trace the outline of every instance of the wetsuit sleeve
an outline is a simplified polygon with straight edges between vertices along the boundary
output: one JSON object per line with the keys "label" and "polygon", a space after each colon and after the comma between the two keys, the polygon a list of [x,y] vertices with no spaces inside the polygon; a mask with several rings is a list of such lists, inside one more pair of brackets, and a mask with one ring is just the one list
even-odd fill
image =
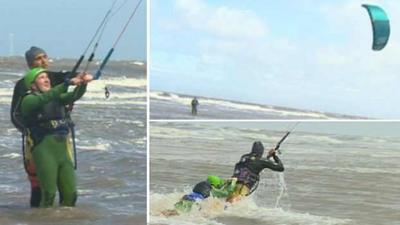
{"label": "wetsuit sleeve", "polygon": [[233,180],[226,180],[223,186],[219,188],[214,187],[213,186],[211,191],[213,196],[218,198],[222,198],[227,197],[235,190],[236,184],[236,179]]}
{"label": "wetsuit sleeve", "polygon": [[235,190],[237,179],[234,179],[230,181],[226,181],[229,182],[225,185],[227,185],[227,188],[226,188],[228,192],[229,193],[233,192]]}
{"label": "wetsuit sleeve", "polygon": [[261,161],[262,165],[264,168],[268,168],[274,171],[276,171],[280,172],[284,171],[284,167],[281,161],[278,156],[275,155],[273,156],[275,163],[271,161],[262,159]]}
{"label": "wetsuit sleeve", "polygon": [[219,188],[212,187],[211,194],[212,192],[212,196],[219,198],[227,197],[229,194],[228,190],[225,188],[217,189]]}
{"label": "wetsuit sleeve", "polygon": [[62,93],[67,91],[67,87],[68,86],[63,83],[52,88],[47,92],[36,95],[32,94],[30,94],[24,97],[21,104],[21,113],[23,117],[29,116],[29,114],[38,108],[46,104],[51,101],[59,98]]}
{"label": "wetsuit sleeve", "polygon": [[79,99],[83,96],[86,91],[87,87],[87,84],[83,84],[83,85],[78,86],[71,92],[69,92],[61,94],[60,99],[60,101],[64,104],[70,104]]}

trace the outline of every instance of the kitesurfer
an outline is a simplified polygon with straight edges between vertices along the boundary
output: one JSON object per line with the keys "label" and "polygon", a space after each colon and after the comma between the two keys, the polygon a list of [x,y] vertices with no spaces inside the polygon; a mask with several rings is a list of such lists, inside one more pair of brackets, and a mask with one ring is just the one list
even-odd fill
{"label": "kitesurfer", "polygon": [[110,95],[110,92],[107,86],[104,87],[105,93],[105,98],[108,99]]}
{"label": "kitesurfer", "polygon": [[[40,203],[41,196],[41,192],[39,182],[37,177],[33,160],[31,156],[31,149],[26,145],[25,140],[27,140],[26,135],[25,128],[21,116],[20,107],[22,100],[23,96],[25,96],[28,90],[24,82],[24,78],[19,79],[14,87],[11,108],[11,120],[15,127],[21,132],[23,137],[24,157],[24,161],[25,169],[28,175],[28,178],[31,184],[31,188],[30,207],[38,207]],[[49,61],[47,53],[41,48],[33,46],[25,52],[25,57],[27,65],[31,69],[38,67],[46,69],[49,67]],[[65,82],[64,81],[69,73],[64,71],[57,72],[47,71],[52,86]],[[73,125],[72,120],[70,120],[70,124]]]}
{"label": "kitesurfer", "polygon": [[[235,165],[233,177],[237,179],[237,183],[234,191],[230,195],[227,199],[228,202],[234,202],[238,200],[243,196],[247,196],[251,194],[257,187],[260,179],[260,173],[263,169],[268,168],[274,171],[280,172],[284,171],[284,166],[279,158],[276,154],[276,149],[271,149],[268,153],[267,158],[262,158],[264,151],[264,147],[261,141],[257,141],[253,143],[251,152],[247,154],[242,155],[240,161]],[[274,163],[268,159],[272,157],[274,159]]]}
{"label": "kitesurfer", "polygon": [[[21,114],[23,123],[28,133],[28,142],[31,146],[33,159],[41,191],[40,207],[49,207],[53,205],[57,187],[60,193],[60,204],[63,206],[74,206],[77,198],[75,177],[71,146],[68,140],[69,128],[67,114],[65,110],[65,106],[72,103],[84,95],[87,84],[94,78],[89,74],[83,74],[67,80],[64,83],[51,87],[46,68],[37,67],[28,71],[24,78],[24,83],[29,92],[23,97],[21,105]],[[68,85],[77,85],[73,92],[68,92]]]}
{"label": "kitesurfer", "polygon": [[199,104],[199,103],[196,97],[195,96],[191,102],[192,115],[195,115],[193,116],[197,115],[197,108]]}

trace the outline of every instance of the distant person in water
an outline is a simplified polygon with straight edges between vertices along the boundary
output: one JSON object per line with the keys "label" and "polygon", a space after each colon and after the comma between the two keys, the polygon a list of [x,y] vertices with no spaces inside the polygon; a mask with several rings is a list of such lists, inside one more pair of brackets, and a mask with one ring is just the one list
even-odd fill
{"label": "distant person in water", "polygon": [[197,115],[197,108],[199,104],[199,103],[196,97],[193,97],[195,98],[191,101],[192,115],[195,115],[193,116]]}
{"label": "distant person in water", "polygon": [[105,93],[105,98],[108,99],[110,95],[110,92],[107,86],[104,87]]}

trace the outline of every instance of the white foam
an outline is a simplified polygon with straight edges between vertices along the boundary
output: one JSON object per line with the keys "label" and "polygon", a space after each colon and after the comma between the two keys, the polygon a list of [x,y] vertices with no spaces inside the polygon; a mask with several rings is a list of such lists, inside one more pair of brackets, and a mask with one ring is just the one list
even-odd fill
{"label": "white foam", "polygon": [[106,144],[99,144],[87,146],[83,146],[81,145],[80,144],[79,149],[87,150],[100,151],[107,151],[109,149],[110,145],[109,143],[104,143]]}
{"label": "white foam", "polygon": [[[330,217],[324,216],[320,216],[312,215],[308,213],[302,213],[282,210],[281,208],[270,208],[258,207],[255,203],[254,205],[249,197],[248,201],[245,200],[233,205],[230,209],[223,213],[226,216],[230,216],[228,215],[237,216],[238,214],[242,217],[251,218],[258,218],[262,221],[268,222],[269,221],[279,221],[278,225],[279,224],[318,225],[338,225],[347,224],[352,220],[348,219],[341,219]],[[261,217],[258,215],[268,215],[268,217]]]}
{"label": "white foam", "polygon": [[90,194],[94,192],[93,190],[89,189],[78,189],[78,192],[80,196],[90,195]]}
{"label": "white foam", "polygon": [[312,165],[313,166],[296,165],[294,166],[288,165],[287,168],[289,168],[297,170],[320,171],[336,171],[339,173],[350,173],[355,174],[359,173],[364,174],[371,174],[380,173],[385,174],[400,175],[400,168],[377,168],[357,167],[332,167]]}
{"label": "white foam", "polygon": [[22,77],[24,74],[20,72],[3,71],[0,71],[0,75],[8,75]]}
{"label": "white foam", "polygon": [[197,138],[205,140],[205,139],[210,140],[224,140],[223,134],[219,134],[210,135],[210,132],[207,130],[202,130],[206,132],[203,136],[200,131],[196,131],[192,130],[189,131],[178,128],[167,127],[153,126],[151,128],[151,136],[153,137],[169,139],[173,139],[180,138],[178,139],[188,138]]}
{"label": "white foam", "polygon": [[[88,90],[92,91],[93,90],[103,90],[104,92],[104,87],[107,86],[115,86],[130,87],[134,87],[138,88],[142,87],[146,87],[147,83],[147,79],[141,78],[142,79],[130,78],[123,77],[121,78],[114,78],[97,80],[93,81],[88,84]],[[109,90],[112,91],[112,90],[113,89]]]}
{"label": "white foam", "polygon": [[[352,220],[346,219],[340,219],[329,217],[312,215],[308,213],[301,213],[289,211],[285,211],[279,208],[267,208],[258,206],[251,197],[242,199],[241,201],[234,204],[225,203],[221,200],[213,198],[209,198],[200,202],[201,210],[192,210],[191,212],[176,216],[166,217],[162,215],[162,211],[173,208],[174,203],[177,202],[184,193],[174,193],[166,194],[150,193],[150,223],[177,224],[223,224],[216,221],[214,219],[232,217],[233,219],[238,217],[250,219],[249,221],[255,218],[261,222],[275,221],[278,224],[314,225],[335,225],[346,224]],[[268,215],[268,217],[261,217],[258,215]],[[225,211],[225,206],[227,207]]]}
{"label": "white foam", "polygon": [[299,134],[296,138],[314,143],[319,143],[336,144],[343,144],[343,141],[340,140],[336,138],[327,136],[325,135],[316,135],[306,134],[302,134],[300,138]]}
{"label": "white foam", "polygon": [[12,101],[11,97],[0,97],[0,103],[2,104],[11,105],[11,99]]}
{"label": "white foam", "polygon": [[[104,98],[104,86],[115,86],[128,87],[141,88],[145,88],[147,84],[147,79],[123,78],[114,78],[116,79],[100,80],[95,80],[88,84],[87,89],[85,96],[89,96],[89,98],[92,94],[94,98],[99,96]],[[112,98],[113,97],[124,98],[128,98],[147,97],[146,92],[144,91],[140,93],[120,93],[116,94],[112,92],[112,88],[110,88]],[[11,97],[13,93],[13,88],[0,88],[0,96],[7,96]],[[73,86],[70,87],[73,88]]]}
{"label": "white foam", "polygon": [[[98,100],[86,99],[82,98],[76,102],[76,105],[106,105],[110,106],[115,105],[131,105],[146,106],[147,104],[146,100],[135,100],[137,101],[131,100],[114,100],[108,101],[104,99],[105,100]],[[0,104],[9,105],[11,104],[11,97],[7,98],[1,98],[0,96]]]}
{"label": "white foam", "polygon": [[144,62],[138,61],[134,61],[132,64],[140,66],[143,66],[144,64]]}
{"label": "white foam", "polygon": [[100,98],[109,101],[132,99],[139,98],[144,98],[144,100],[147,96],[146,92],[145,91],[136,93],[121,92],[117,93],[111,93],[109,99],[105,99],[104,89],[100,91],[87,91],[84,95],[82,99],[93,98]]}
{"label": "white foam", "polygon": [[10,193],[14,193],[18,192],[19,188],[15,187],[15,186],[0,184],[0,189],[2,194]]}
{"label": "white foam", "polygon": [[133,142],[133,143],[139,145],[145,145],[146,144],[146,140],[144,139],[138,139]]}
{"label": "white foam", "polygon": [[8,153],[10,154],[6,154],[2,155],[2,158],[11,158],[12,159],[21,157],[21,154],[15,153]]}
{"label": "white foam", "polygon": [[[89,84],[88,89],[82,98],[76,102],[76,104],[95,105],[139,105],[143,106],[147,105],[147,95],[145,91],[141,92],[134,93],[124,92],[111,92],[110,98],[108,99],[105,98],[104,90],[104,86],[98,85],[98,87],[90,88],[91,84]],[[13,91],[9,88],[0,88],[0,104],[10,105],[11,103]],[[128,84],[129,86],[133,84]]]}
{"label": "white foam", "polygon": [[124,193],[102,193],[102,196],[106,199],[122,198],[126,198],[131,196],[130,194]]}
{"label": "white foam", "polygon": [[82,99],[78,101],[77,100],[76,105],[138,105],[145,106],[147,105],[146,100],[140,101],[134,101],[130,100],[122,101],[111,101],[99,100],[101,101],[87,100]]}
{"label": "white foam", "polygon": [[124,123],[129,124],[134,124],[138,126],[139,127],[144,127],[144,122],[142,121],[136,120],[132,120],[122,119],[116,118],[116,122]]}
{"label": "white foam", "polygon": [[10,88],[0,88],[0,96],[6,96],[11,97],[13,93],[13,90]]}

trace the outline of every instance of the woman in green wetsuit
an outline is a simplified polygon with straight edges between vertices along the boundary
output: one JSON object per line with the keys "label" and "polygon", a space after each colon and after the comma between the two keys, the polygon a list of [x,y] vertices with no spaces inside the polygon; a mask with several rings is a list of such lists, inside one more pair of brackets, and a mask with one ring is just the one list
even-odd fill
{"label": "woman in green wetsuit", "polygon": [[[31,187],[30,207],[39,207],[41,196],[41,192],[31,151],[32,146],[26,141],[30,139],[26,135],[25,125],[23,124],[20,107],[22,99],[28,90],[24,82],[24,78],[23,77],[17,81],[14,87],[10,113],[11,121],[16,128],[20,131],[22,135],[24,163],[24,168],[28,176]],[[36,67],[41,67],[47,70],[50,65],[50,62],[46,52],[43,49],[33,46],[25,52],[25,59],[30,70]],[[64,82],[65,78],[71,74],[67,71],[47,71],[51,85],[54,86]],[[71,146],[73,146],[74,138],[72,133],[74,128],[72,119],[69,117],[70,125],[70,138]],[[71,113],[69,106],[66,110]]]}
{"label": "woman in green wetsuit", "polygon": [[[40,207],[49,207],[53,205],[56,193],[58,187],[60,194],[60,204],[63,206],[74,206],[77,198],[75,176],[72,156],[68,146],[67,136],[69,131],[66,119],[65,106],[79,99],[85,93],[87,83],[93,79],[92,75],[87,74],[73,78],[61,84],[51,88],[50,81],[46,70],[42,68],[34,68],[27,72],[24,78],[25,84],[30,91],[23,99],[21,105],[21,112],[23,120],[29,131],[33,146],[32,154],[36,167],[36,171],[41,188],[41,196]],[[68,88],[69,84],[78,86],[72,92],[68,92]]]}

